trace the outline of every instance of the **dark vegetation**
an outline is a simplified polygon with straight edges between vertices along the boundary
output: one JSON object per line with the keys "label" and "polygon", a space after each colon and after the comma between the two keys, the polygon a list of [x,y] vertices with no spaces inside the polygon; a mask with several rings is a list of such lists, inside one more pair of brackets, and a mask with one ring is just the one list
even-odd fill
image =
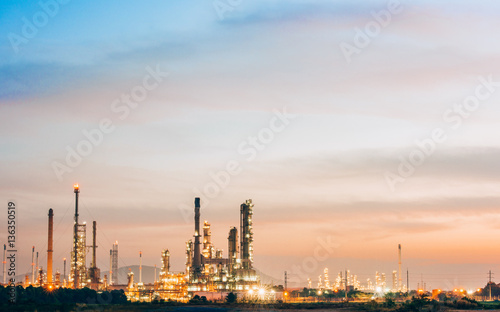
{"label": "dark vegetation", "polygon": [[[210,311],[251,310],[285,310],[308,309],[312,310],[325,309],[337,309],[345,311],[374,311],[397,312],[415,311],[422,312],[427,311],[470,310],[477,310],[500,309],[500,302],[478,302],[467,297],[459,298],[449,298],[443,294],[438,297],[440,301],[434,300],[425,295],[416,295],[412,297],[404,298],[397,294],[387,294],[384,299],[361,302],[352,302],[361,296],[358,292],[350,292],[347,297],[351,302],[338,301],[332,302],[284,303],[283,302],[271,303],[253,302],[237,303],[238,298],[236,293],[229,293],[226,297],[224,303],[208,301],[204,296],[195,296],[187,303],[182,303],[171,301],[156,300],[151,303],[129,303],[123,291],[99,292],[86,288],[78,290],[68,289],[59,289],[51,291],[41,288],[29,287],[25,289],[20,286],[16,287],[16,295],[17,303],[13,305],[8,303],[9,297],[8,288],[0,286],[0,311],[111,311],[163,311],[167,310],[174,311],[193,311],[197,310]],[[326,294],[323,298],[340,298],[346,294]]]}

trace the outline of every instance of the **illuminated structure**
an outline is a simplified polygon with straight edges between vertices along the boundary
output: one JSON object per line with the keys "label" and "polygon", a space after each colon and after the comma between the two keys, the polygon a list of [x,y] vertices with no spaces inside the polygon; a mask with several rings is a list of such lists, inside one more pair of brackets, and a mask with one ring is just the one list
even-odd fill
{"label": "illuminated structure", "polygon": [[71,274],[69,280],[73,282],[73,288],[81,288],[86,286],[87,269],[86,266],[86,223],[78,224],[76,228],[77,237],[76,235],[76,248],[73,249],[71,253],[71,257],[73,260],[71,263]]}
{"label": "illuminated structure", "polygon": [[223,258],[223,251],[214,247],[211,240],[211,225],[205,220],[203,230],[203,250],[201,250],[200,215],[200,198],[195,198],[195,212],[194,219],[195,223],[194,234],[194,240],[187,241],[186,246],[186,269],[187,287],[190,292],[199,291],[232,291],[256,289],[259,283],[259,278],[253,267],[253,238],[252,225],[253,205],[251,200],[248,200],[240,206],[240,254],[238,251],[238,232],[236,227],[230,228],[228,239],[228,258]]}
{"label": "illuminated structure", "polygon": [[79,189],[79,185],[75,183],[74,187],[75,199],[75,211],[73,245],[73,249],[71,253],[71,274],[69,279],[73,282],[73,288],[75,289],[80,288],[85,286],[86,272],[86,224],[79,224],[78,203],[78,199],[80,191]]}
{"label": "illuminated structure", "polygon": [[[153,295],[162,299],[167,300],[186,301],[188,300],[187,283],[186,274],[181,272],[179,273],[170,272],[170,253],[168,249],[164,249],[161,253],[161,257],[162,265],[159,276],[159,281],[155,282]],[[129,281],[129,287],[130,285],[130,279]]]}
{"label": "illuminated structure", "polygon": [[377,271],[375,275],[375,288],[382,289],[382,285],[381,280],[380,273]]}
{"label": "illuminated structure", "polygon": [[162,268],[161,266],[160,272],[159,279],[162,280],[168,275],[170,268],[170,253],[168,249],[164,249],[161,254]]}
{"label": "illuminated structure", "polygon": [[238,254],[238,232],[236,227],[232,227],[229,232],[228,239],[228,247],[229,269],[229,274],[233,274],[237,270],[239,265]]}
{"label": "illuminated structure", "polygon": [[325,287],[326,289],[330,289],[330,282],[328,274],[328,268],[325,268],[324,271],[324,279]]}
{"label": "illuminated structure", "polygon": [[242,268],[246,270],[252,269],[253,259],[253,240],[252,223],[253,207],[252,200],[248,200],[240,206],[240,222],[241,244],[241,253],[242,255],[241,260],[242,264]]}
{"label": "illuminated structure", "polygon": [[325,288],[323,286],[322,280],[322,276],[320,274],[318,277],[318,283],[317,288],[321,290],[321,289]]}

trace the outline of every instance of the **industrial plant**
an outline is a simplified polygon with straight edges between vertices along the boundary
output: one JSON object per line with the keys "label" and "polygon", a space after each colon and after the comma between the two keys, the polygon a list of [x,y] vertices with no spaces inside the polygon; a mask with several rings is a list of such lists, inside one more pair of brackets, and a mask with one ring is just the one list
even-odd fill
{"label": "industrial plant", "polygon": [[253,267],[253,236],[252,227],[253,205],[252,200],[246,200],[240,207],[240,237],[238,241],[238,229],[234,227],[230,228],[228,235],[228,255],[224,258],[222,249],[216,249],[211,240],[211,225],[205,220],[203,226],[203,236],[200,230],[200,198],[195,198],[194,207],[194,239],[186,241],[186,267],[185,272],[170,272],[170,250],[163,250],[161,255],[162,263],[159,280],[152,286],[146,287],[140,280],[137,284],[133,282],[134,278],[133,273],[129,273],[129,278],[127,289],[129,296],[132,300],[145,300],[152,295],[163,299],[178,300],[187,300],[191,294],[199,292],[245,292],[245,294],[250,290],[257,290],[260,285],[260,279]]}
{"label": "industrial plant", "polygon": [[[200,226],[201,208],[200,198],[195,198],[194,205],[194,237],[186,242],[186,259],[184,272],[171,272],[170,267],[170,253],[168,249],[162,249],[161,254],[162,264],[159,273],[159,278],[151,284],[143,284],[142,279],[142,252],[140,252],[139,281],[134,280],[134,273],[129,271],[127,284],[119,285],[118,276],[118,240],[114,243],[109,251],[109,279],[107,275],[101,276],[101,270],[97,266],[96,258],[97,240],[97,221],[92,221],[92,237],[90,246],[87,241],[87,224],[79,221],[79,204],[80,186],[76,183],[73,187],[75,199],[74,221],[72,235],[72,249],[69,255],[69,275],[66,274],[66,258],[64,258],[64,270],[62,276],[60,272],[53,273],[53,248],[54,212],[52,208],[48,211],[48,233],[47,264],[45,272],[38,262],[39,255],[32,246],[31,276],[25,275],[24,286],[30,286],[43,287],[49,290],[59,288],[69,288],[78,289],[87,287],[96,290],[123,289],[131,301],[149,301],[153,298],[166,300],[187,301],[196,293],[204,292],[211,293],[246,292],[256,290],[260,287],[260,279],[253,267],[253,232],[252,228],[253,204],[251,198],[240,205],[240,220],[239,228],[231,227],[228,232],[228,254],[224,255],[223,250],[215,247],[212,242],[211,233],[211,225],[206,221]],[[87,267],[87,254],[91,251],[91,264]]]}

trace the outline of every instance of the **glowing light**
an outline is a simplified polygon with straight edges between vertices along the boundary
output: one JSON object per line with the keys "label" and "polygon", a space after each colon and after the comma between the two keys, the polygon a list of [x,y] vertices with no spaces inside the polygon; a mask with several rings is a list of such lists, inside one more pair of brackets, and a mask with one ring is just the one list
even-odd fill
{"label": "glowing light", "polygon": [[473,290],[468,290],[467,293],[468,294],[470,295],[473,294]]}
{"label": "glowing light", "polygon": [[249,289],[248,293],[251,295],[253,294],[253,289]]}
{"label": "glowing light", "polygon": [[322,295],[322,291],[320,289],[318,292],[318,295]]}
{"label": "glowing light", "polygon": [[379,292],[383,291],[382,290],[382,289],[379,285],[377,288],[376,286],[376,291]]}
{"label": "glowing light", "polygon": [[478,287],[477,292],[480,292],[482,290],[479,288]]}
{"label": "glowing light", "polygon": [[265,289],[261,288],[258,290],[259,295],[264,295],[265,293]]}
{"label": "glowing light", "polygon": [[73,185],[74,189],[77,190],[79,189],[79,184],[77,183]]}

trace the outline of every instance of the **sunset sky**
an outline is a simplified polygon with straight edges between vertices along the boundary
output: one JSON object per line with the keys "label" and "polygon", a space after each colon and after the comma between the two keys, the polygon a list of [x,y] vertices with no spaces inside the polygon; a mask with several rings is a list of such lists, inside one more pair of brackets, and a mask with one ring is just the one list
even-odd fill
{"label": "sunset sky", "polygon": [[[201,219],[212,223],[213,242],[227,254],[227,237],[230,226],[239,226],[239,205],[250,198],[254,201],[255,267],[278,281],[288,270],[292,286],[305,286],[308,276],[317,284],[318,275],[328,266],[332,280],[340,270],[349,269],[364,283],[378,271],[386,273],[389,284],[392,270],[397,270],[397,244],[403,245],[403,270],[409,269],[412,289],[422,277],[428,288],[483,287],[490,269],[500,275],[500,42],[498,38],[500,1],[401,1],[398,5],[388,1],[253,0],[231,1],[69,1],[65,4],[41,0],[52,5],[42,7],[38,1],[2,1],[0,7],[0,198],[4,208],[0,218],[0,244],[6,241],[6,205],[12,199],[18,205],[19,274],[30,273],[31,245],[40,251],[40,263],[45,267],[47,242],[47,212],[53,207],[55,227],[54,267],[62,270],[62,261],[71,251],[74,204],[73,183],[80,183],[80,220],[98,223],[98,265],[103,272],[109,269],[109,248],[118,239],[121,266],[138,264],[141,249],[144,265],[160,265],[160,251],[167,247],[172,255],[172,270],[184,271],[186,241],[193,237],[193,198],[202,197]],[[328,259],[315,259],[315,250],[329,240]],[[419,162],[411,173],[409,158]],[[79,161],[73,154],[86,151]]]}

